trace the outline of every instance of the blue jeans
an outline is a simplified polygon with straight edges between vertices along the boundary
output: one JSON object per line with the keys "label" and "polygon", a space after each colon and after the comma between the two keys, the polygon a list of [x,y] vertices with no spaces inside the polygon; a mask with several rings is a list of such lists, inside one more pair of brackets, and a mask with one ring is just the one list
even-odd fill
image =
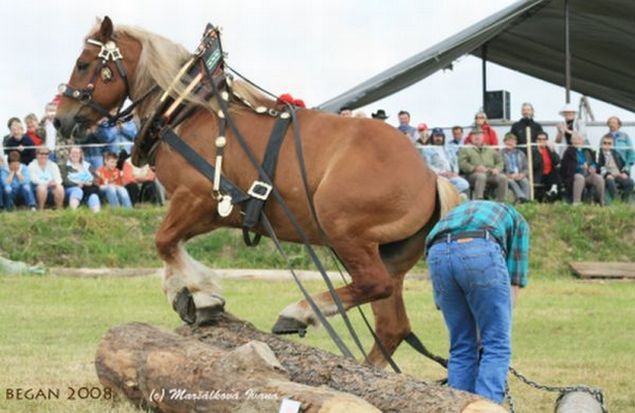
{"label": "blue jeans", "polygon": [[24,204],[29,207],[33,208],[36,206],[34,194],[30,184],[21,184],[17,186],[5,186],[5,197],[4,199],[6,204],[5,206],[7,210],[12,210],[17,200],[21,199]]}
{"label": "blue jeans", "polygon": [[[75,186],[73,187],[69,187],[65,189],[65,195],[68,201],[72,199],[76,199],[81,202],[84,197],[84,192],[80,187]],[[94,193],[89,195],[85,202],[90,209],[94,209],[100,207],[100,203],[99,196]]]}
{"label": "blue jeans", "polygon": [[121,206],[125,208],[132,208],[131,200],[127,191],[125,187],[121,186],[107,185],[103,187],[102,186],[101,191],[104,195],[108,201],[109,205],[112,207],[117,207]]}
{"label": "blue jeans", "polygon": [[[501,249],[496,241],[483,239],[474,239],[466,242],[455,241],[438,243],[432,246],[428,253],[428,263],[434,291],[435,302],[442,312],[450,334],[450,353],[448,367],[448,385],[454,388],[475,393],[502,404],[504,397],[505,382],[511,358],[511,311],[512,305],[510,279]],[[483,351],[479,361],[479,336]]]}

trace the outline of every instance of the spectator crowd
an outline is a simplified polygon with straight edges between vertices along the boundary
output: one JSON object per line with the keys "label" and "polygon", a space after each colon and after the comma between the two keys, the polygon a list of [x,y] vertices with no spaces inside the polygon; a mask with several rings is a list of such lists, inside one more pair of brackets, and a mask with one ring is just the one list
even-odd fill
{"label": "spectator crowd", "polygon": [[[398,113],[398,130],[408,137],[425,159],[429,167],[439,175],[449,179],[464,198],[477,200],[489,198],[502,202],[524,203],[533,199],[543,202],[565,201],[577,205],[584,201],[594,202],[602,206],[617,199],[630,203],[635,185],[629,173],[635,162],[635,153],[630,135],[621,130],[622,125],[619,117],[611,116],[607,121],[608,130],[601,136],[599,148],[591,148],[582,124],[576,117],[577,109],[569,104],[565,105],[560,113],[563,119],[556,127],[556,135],[552,141],[541,124],[534,119],[534,107],[529,103],[524,103],[521,108],[521,118],[512,124],[508,132],[500,139],[489,123],[485,112],[476,112],[473,123],[466,136],[462,126],[451,127],[451,139],[447,140],[443,128],[435,127],[430,130],[424,122],[412,127],[409,112],[403,110]],[[372,116],[384,121],[388,118],[384,110],[377,110],[382,116]],[[340,114],[347,117],[346,112]]]}
{"label": "spectator crowd", "polygon": [[53,101],[46,105],[44,115],[41,120],[33,113],[26,115],[23,124],[20,118],[12,117],[8,121],[9,134],[4,137],[0,149],[0,210],[9,211],[19,207],[37,211],[47,207],[76,209],[81,205],[86,205],[92,212],[99,212],[105,203],[114,208],[131,208],[139,203],[164,203],[164,190],[149,165],[138,169],[129,161],[130,151],[138,128],[133,120],[121,121],[112,124],[105,119],[92,128],[77,133],[72,142],[59,135],[53,125],[57,102]]}

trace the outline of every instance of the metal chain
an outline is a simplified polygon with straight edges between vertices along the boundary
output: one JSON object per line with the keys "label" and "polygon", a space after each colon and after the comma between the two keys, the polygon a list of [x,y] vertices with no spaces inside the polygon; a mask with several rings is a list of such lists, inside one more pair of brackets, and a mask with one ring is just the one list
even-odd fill
{"label": "metal chain", "polygon": [[[601,406],[603,413],[608,413],[608,409],[605,405],[603,393],[601,389],[583,385],[569,386],[553,386],[543,385],[529,379],[512,367],[508,369],[513,375],[526,384],[537,389],[552,392],[556,392],[564,394],[571,392],[586,392],[593,396]],[[510,408],[513,413],[513,402],[511,402],[511,396],[508,391],[509,390],[506,386],[506,392],[508,396],[508,400],[510,401]]]}

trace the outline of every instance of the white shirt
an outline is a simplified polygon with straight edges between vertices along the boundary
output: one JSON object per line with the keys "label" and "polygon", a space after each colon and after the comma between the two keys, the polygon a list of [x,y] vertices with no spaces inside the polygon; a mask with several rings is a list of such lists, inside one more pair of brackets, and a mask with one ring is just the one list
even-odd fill
{"label": "white shirt", "polygon": [[47,185],[53,179],[57,184],[61,185],[62,183],[61,173],[57,164],[49,160],[47,160],[46,168],[42,169],[40,166],[36,158],[28,166],[31,182],[36,185],[42,184]]}

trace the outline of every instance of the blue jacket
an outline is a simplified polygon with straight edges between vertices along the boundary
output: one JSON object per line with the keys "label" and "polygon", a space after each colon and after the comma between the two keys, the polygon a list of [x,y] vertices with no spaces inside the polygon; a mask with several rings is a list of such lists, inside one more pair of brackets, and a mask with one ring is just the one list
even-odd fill
{"label": "blue jacket", "polygon": [[24,178],[23,182],[19,182],[18,178],[14,174],[14,176],[11,182],[7,183],[7,179],[10,173],[9,169],[4,167],[0,170],[0,174],[2,186],[3,190],[10,188],[14,191],[20,188],[20,186],[25,184],[30,185],[31,181],[27,165],[20,164],[20,171]]}
{"label": "blue jacket", "polygon": [[96,136],[100,142],[104,142],[108,144],[107,149],[109,151],[118,154],[122,149],[129,155],[131,152],[132,144],[137,133],[137,128],[134,122],[132,120],[123,123],[120,127],[116,125],[110,125],[106,123],[99,124],[97,129]]}

